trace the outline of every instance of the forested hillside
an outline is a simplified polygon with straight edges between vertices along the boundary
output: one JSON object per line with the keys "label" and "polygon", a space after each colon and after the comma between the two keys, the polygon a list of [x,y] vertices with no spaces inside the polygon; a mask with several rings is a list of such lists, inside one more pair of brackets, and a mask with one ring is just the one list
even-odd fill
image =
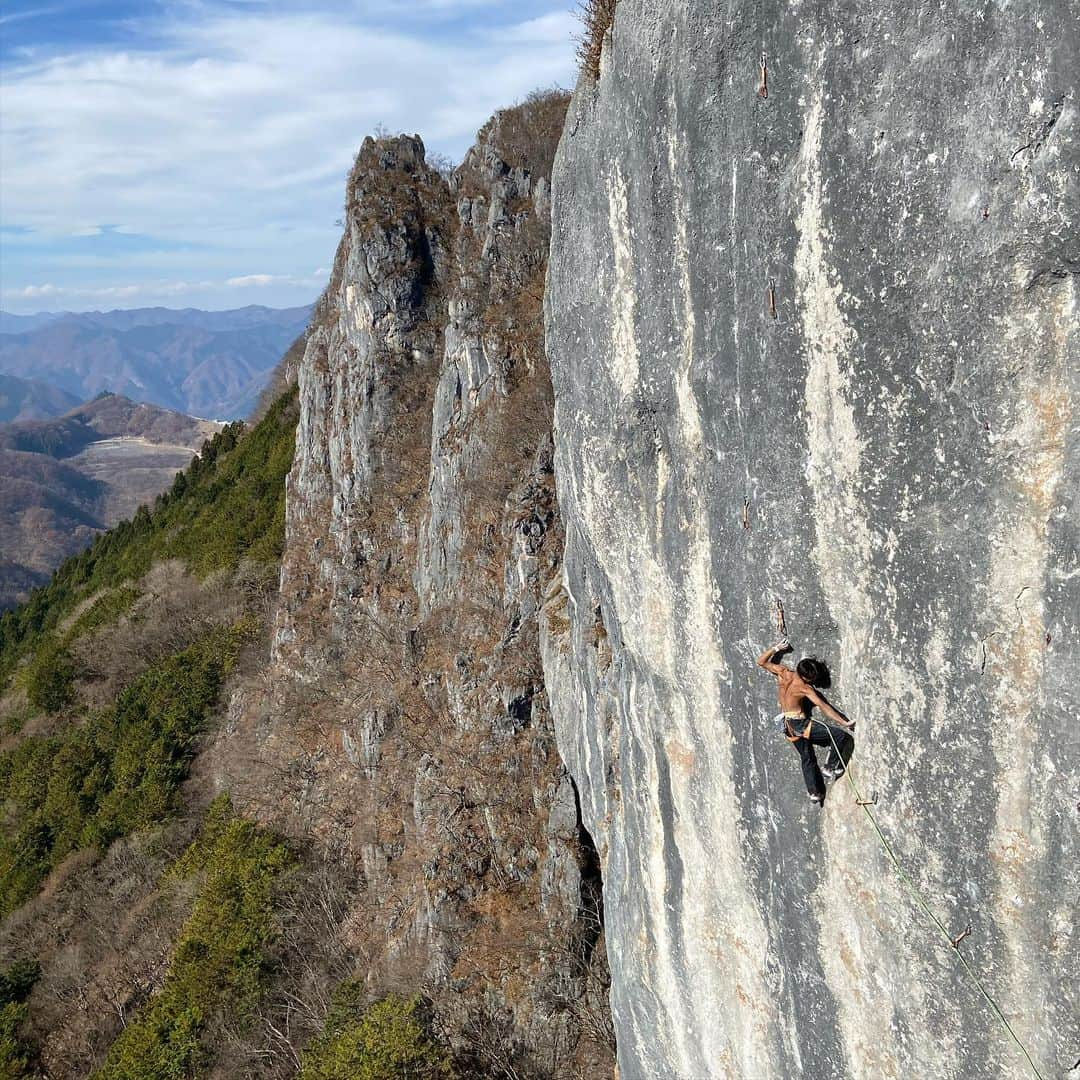
{"label": "forested hillside", "polygon": [[[125,1033],[100,1070],[103,1076],[163,1076],[198,1067],[210,1014],[223,1024],[257,1002],[275,916],[275,883],[296,860],[275,839],[234,818],[227,801],[219,801],[203,825],[212,794],[190,771],[209,725],[219,713],[224,687],[257,665],[267,646],[267,618],[283,542],[284,479],[292,460],[296,393],[288,389],[250,432],[235,423],[213,437],[167,493],[70,560],[23,606],[0,617],[0,721],[0,791],[5,821],[0,843],[0,948],[8,987],[0,1045],[0,1074],[82,1075],[80,1068],[97,1063],[121,1027]],[[164,980],[165,989],[143,1020],[137,1003]],[[179,944],[170,960],[167,943],[178,933]]]}
{"label": "forested hillside", "polygon": [[0,312],[0,374],[43,381],[83,402],[106,390],[207,419],[229,420],[249,414],[281,355],[304,329],[311,314],[310,306],[280,309],[252,306],[231,311],[172,310],[156,308],[19,317]]}
{"label": "forested hillside", "polygon": [[59,415],[80,404],[76,396],[42,382],[0,374],[0,423],[37,420]]}

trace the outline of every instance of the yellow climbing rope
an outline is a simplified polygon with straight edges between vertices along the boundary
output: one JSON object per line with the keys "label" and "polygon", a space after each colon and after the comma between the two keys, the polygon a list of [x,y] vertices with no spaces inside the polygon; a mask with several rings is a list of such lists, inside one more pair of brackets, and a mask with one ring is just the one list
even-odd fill
{"label": "yellow climbing rope", "polygon": [[[960,962],[969,979],[976,987],[1008,1034],[1020,1050],[1037,1080],[1046,1080],[1033,1060],[1025,1045],[1016,1033],[996,1001],[960,949],[959,938],[954,939],[942,921],[933,911],[914,881],[902,866],[891,843],[885,835],[871,809],[872,801],[864,799],[856,784],[849,766],[844,774],[859,806],[867,816],[898,875],[909,891],[918,906],[943,936]],[[834,751],[839,759],[843,760],[829,724],[825,724]]]}

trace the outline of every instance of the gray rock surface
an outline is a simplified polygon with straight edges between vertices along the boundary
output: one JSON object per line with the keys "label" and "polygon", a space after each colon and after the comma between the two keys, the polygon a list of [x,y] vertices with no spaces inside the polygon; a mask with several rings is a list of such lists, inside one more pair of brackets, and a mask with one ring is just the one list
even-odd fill
{"label": "gray rock surface", "polygon": [[[1077,425],[1080,262],[1080,7],[1075,0],[961,5],[874,2],[839,8],[810,0],[770,5],[620,0],[597,84],[583,82],[573,99],[552,182],[553,236],[546,303],[548,348],[556,394],[556,477],[567,535],[563,584],[544,606],[544,666],[560,744],[602,859],[621,1078],[980,1078],[1034,1075],[942,940],[913,905],[848,788],[835,786],[821,812],[807,802],[794,752],[774,730],[775,684],[753,661],[777,636],[777,600],[797,651],[831,664],[834,702],[859,722],[854,772],[906,867],[950,931],[973,930],[960,948],[1004,1009],[1044,1077],[1064,1077],[1077,1059],[1078,701],[1075,677],[1080,600]],[[759,95],[761,54],[767,61],[768,97]]]}

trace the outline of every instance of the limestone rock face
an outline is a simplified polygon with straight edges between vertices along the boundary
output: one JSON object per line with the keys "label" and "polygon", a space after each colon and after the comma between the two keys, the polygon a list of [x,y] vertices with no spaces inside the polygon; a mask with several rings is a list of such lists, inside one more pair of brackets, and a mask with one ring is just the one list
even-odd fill
{"label": "limestone rock face", "polygon": [[549,236],[547,190],[568,96],[552,93],[497,115],[452,177],[427,166],[421,140],[407,137],[365,141],[348,184],[345,230],[330,285],[316,313],[297,372],[300,408],[295,463],[291,472],[272,695],[260,723],[266,814],[322,841],[356,866],[362,887],[344,925],[374,996],[389,990],[430,995],[444,1030],[467,1061],[494,1075],[570,1077],[611,1070],[598,865],[579,816],[576,791],[558,756],[539,655],[538,614],[545,588],[558,575],[562,534],[554,493],[551,384],[543,343],[542,297]]}
{"label": "limestone rock face", "polygon": [[1080,597],[1077,416],[1080,373],[1080,6],[1074,0],[942,6],[917,3],[726,5],[619,0],[597,83],[582,81],[571,106],[552,181],[553,233],[545,315],[555,391],[555,470],[566,539],[563,585],[544,606],[544,667],[560,745],[602,860],[614,1013],[622,1078],[1018,1077],[1035,1074],[897,877],[863,811],[842,781],[820,811],[807,800],[794,751],[775,730],[776,680],[754,667],[757,654],[778,638],[778,600],[797,654],[821,656],[833,670],[832,700],[859,723],[853,772],[908,872],[950,932],[972,931],[961,947],[1047,1078],[1064,1076],[1076,1061],[1078,700]]}
{"label": "limestone rock face", "polygon": [[[417,478],[403,473],[423,470],[432,397],[439,360],[449,248],[453,241],[452,201],[445,180],[425,163],[423,145],[418,137],[364,141],[346,192],[346,230],[337,254],[332,279],[314,317],[297,373],[300,407],[294,466],[289,478],[286,551],[283,562],[282,605],[276,642],[279,657],[286,658],[291,648],[330,634],[338,640],[364,579],[371,580],[375,538],[364,518],[375,502],[375,478],[390,473],[403,482]],[[388,529],[405,540],[416,525],[398,505],[380,507],[394,519]]]}

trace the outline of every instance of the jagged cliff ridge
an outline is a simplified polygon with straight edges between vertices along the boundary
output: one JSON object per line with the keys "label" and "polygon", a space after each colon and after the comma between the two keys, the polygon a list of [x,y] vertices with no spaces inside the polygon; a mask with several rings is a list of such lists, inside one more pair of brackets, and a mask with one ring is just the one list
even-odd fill
{"label": "jagged cliff ridge", "polygon": [[860,722],[855,764],[905,862],[950,928],[973,927],[962,948],[1000,1001],[1044,1076],[1064,1076],[1076,1060],[1077,701],[1071,673],[1078,657],[1077,401],[1080,321],[1077,316],[1080,8],[1075,2],[941,8],[881,3],[841,12],[824,4],[663,6],[620,0],[596,84],[584,81],[573,100],[553,179],[553,237],[546,309],[556,403],[556,477],[566,532],[564,593],[549,600],[544,663],[560,743],[602,857],[614,1014],[622,1077],[1012,1077],[1028,1074],[1023,1057],[911,904],[849,792],[838,787],[820,813],[806,801],[793,752],[771,727],[776,688],[752,666],[755,654],[777,637],[774,602],[781,600],[798,654],[819,654],[833,666],[835,701]]}
{"label": "jagged cliff ridge", "polygon": [[481,1071],[517,1070],[506,1075],[592,1075],[610,1068],[598,866],[577,811],[576,791],[558,760],[539,658],[537,616],[544,590],[558,572],[562,534],[553,490],[550,380],[543,345],[541,305],[548,239],[548,177],[568,97],[547,93],[495,116],[449,181],[428,165],[418,136],[365,141],[347,187],[345,236],[296,370],[300,415],[288,501],[273,681],[267,695],[240,696],[233,712],[258,738],[257,764],[227,781],[252,809],[296,835],[312,836],[358,869],[360,891],[344,923],[348,948],[359,956],[370,993],[423,990],[432,996],[441,1028]]}

